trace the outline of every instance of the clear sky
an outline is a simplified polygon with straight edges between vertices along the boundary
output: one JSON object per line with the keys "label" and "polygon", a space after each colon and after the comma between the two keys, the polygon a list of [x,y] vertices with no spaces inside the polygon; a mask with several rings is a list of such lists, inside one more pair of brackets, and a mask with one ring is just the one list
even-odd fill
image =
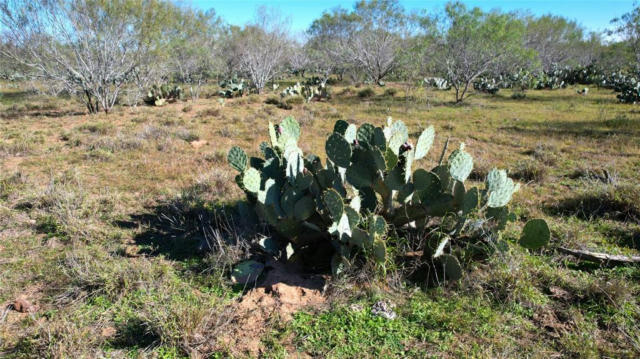
{"label": "clear sky", "polygon": [[[536,15],[540,15],[549,13],[563,16],[576,21],[587,29],[594,31],[601,31],[607,28],[611,19],[630,11],[633,7],[633,0],[491,0],[462,1],[470,7],[478,6],[485,10],[500,9],[504,11],[521,10],[527,10]],[[265,5],[279,9],[284,16],[290,18],[291,28],[294,32],[303,32],[313,20],[322,14],[323,10],[328,10],[338,6],[345,8],[352,8],[355,0],[273,0],[269,1],[259,0],[182,0],[186,3],[198,8],[205,9],[215,8],[217,14],[223,17],[228,24],[242,25],[251,20],[256,8],[261,5]],[[406,10],[418,10],[437,11],[442,10],[446,1],[434,0],[399,0]]]}

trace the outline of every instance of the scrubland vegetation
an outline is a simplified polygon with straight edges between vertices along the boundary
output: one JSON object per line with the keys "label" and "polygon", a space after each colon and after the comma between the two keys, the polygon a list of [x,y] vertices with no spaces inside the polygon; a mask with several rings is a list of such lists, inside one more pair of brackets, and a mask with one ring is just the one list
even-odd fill
{"label": "scrubland vegetation", "polygon": [[0,358],[197,358],[260,357],[268,358],[595,357],[631,358],[640,355],[640,182],[640,116],[637,71],[637,8],[611,23],[616,40],[607,41],[560,17],[487,12],[451,2],[441,14],[408,14],[394,1],[359,2],[353,8],[328,11],[311,24],[304,42],[292,41],[284,21],[269,9],[258,9],[256,21],[241,28],[228,25],[214,14],[160,2],[55,1],[30,8],[30,1],[0,1],[2,32],[0,74]]}

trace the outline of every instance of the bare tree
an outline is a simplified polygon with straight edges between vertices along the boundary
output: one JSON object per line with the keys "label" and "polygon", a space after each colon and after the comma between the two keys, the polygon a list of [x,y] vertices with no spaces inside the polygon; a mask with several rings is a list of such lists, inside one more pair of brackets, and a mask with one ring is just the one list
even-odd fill
{"label": "bare tree", "polygon": [[267,83],[273,79],[282,69],[284,63],[288,42],[287,28],[286,24],[277,13],[265,7],[260,7],[257,12],[254,23],[247,25],[242,32],[241,39],[241,56],[239,60],[241,70],[247,74],[256,90],[260,93]]}
{"label": "bare tree", "polygon": [[311,68],[320,75],[322,81],[324,84],[332,73],[336,73],[341,77],[347,68],[351,66],[345,52],[347,42],[349,37],[353,35],[354,31],[354,27],[353,16],[345,10],[337,7],[330,12],[326,12],[319,18],[313,22],[307,31],[309,38],[306,45],[311,63]]}
{"label": "bare tree", "polygon": [[188,85],[190,97],[194,101],[199,98],[202,86],[207,80],[214,66],[214,58],[218,51],[222,20],[211,10],[203,12],[186,8],[180,14],[179,28],[175,29],[177,33],[170,46],[170,61],[173,71],[177,74],[180,81]]}
{"label": "bare tree", "polygon": [[355,24],[354,33],[347,39],[345,52],[351,63],[357,68],[363,71],[370,80],[379,83],[397,66],[399,50],[402,46],[406,22],[404,10],[397,0],[371,0],[369,1],[361,1],[356,4],[352,17]]}
{"label": "bare tree", "polygon": [[299,74],[304,77],[306,71],[312,63],[309,55],[308,48],[302,44],[297,42],[293,42],[289,52],[288,60],[288,64],[291,70]]}
{"label": "bare tree", "polygon": [[121,0],[103,2],[99,1],[77,0],[68,1],[60,0],[41,1],[37,0],[3,0],[0,4],[0,21],[7,30],[5,34],[19,51],[4,50],[3,54],[34,70],[35,75],[45,81],[60,84],[71,93],[79,93],[89,112],[94,114],[100,110],[107,112],[115,105],[120,90],[138,64],[139,55],[146,44],[140,42],[141,20],[136,14],[140,4]]}

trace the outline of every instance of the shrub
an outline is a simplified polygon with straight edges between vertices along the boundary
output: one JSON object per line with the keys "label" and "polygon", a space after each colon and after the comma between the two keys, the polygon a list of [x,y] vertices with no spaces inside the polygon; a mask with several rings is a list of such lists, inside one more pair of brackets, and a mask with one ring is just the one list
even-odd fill
{"label": "shrub", "polygon": [[[425,157],[433,144],[435,133],[432,125],[420,134],[415,146],[409,141],[407,128],[402,121],[389,120],[384,128],[366,124],[359,127],[339,119],[325,145],[327,160],[324,166],[318,156],[310,154],[305,157],[298,145],[301,126],[291,117],[287,117],[278,125],[269,124],[270,144],[264,142],[259,145],[263,158],[249,158],[240,147],[232,147],[228,154],[228,163],[239,172],[235,182],[244,190],[252,210],[279,235],[264,250],[273,254],[284,253],[287,259],[313,269],[331,268],[335,275],[363,260],[372,260],[383,268],[391,259],[386,250],[399,238],[409,237],[409,232],[430,233],[423,248],[425,264],[421,267],[422,278],[431,283],[461,278],[462,272],[458,254],[467,246],[486,252],[505,246],[497,235],[514,216],[506,206],[520,186],[507,177],[506,171],[494,169],[489,172],[483,189],[464,186],[473,166],[473,159],[462,144],[446,157],[446,144],[439,163],[430,171],[420,168],[413,170],[415,162]],[[519,244],[527,248],[539,248],[549,240],[549,230],[544,220],[531,220],[525,227]]]}
{"label": "shrub", "polygon": [[372,88],[368,87],[358,91],[358,96],[361,98],[367,98],[372,97],[375,95],[375,91]]}
{"label": "shrub", "polygon": [[299,96],[292,96],[294,97],[290,97],[285,100],[286,104],[291,105],[299,105],[304,103],[305,101],[303,97]]}
{"label": "shrub", "polygon": [[265,104],[278,105],[280,104],[280,99],[276,97],[270,96],[272,97],[268,97],[265,101]]}
{"label": "shrub", "polygon": [[393,88],[389,88],[385,90],[384,95],[385,96],[390,97],[394,97],[397,93],[397,89]]}

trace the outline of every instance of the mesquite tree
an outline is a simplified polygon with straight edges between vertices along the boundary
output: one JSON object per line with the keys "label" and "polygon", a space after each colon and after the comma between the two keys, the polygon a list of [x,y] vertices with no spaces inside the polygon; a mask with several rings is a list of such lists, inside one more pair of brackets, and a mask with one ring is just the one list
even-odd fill
{"label": "mesquite tree", "polygon": [[76,0],[51,0],[47,1],[33,0],[1,0],[0,5],[0,22],[6,30],[4,34],[16,46],[2,50],[4,55],[33,70],[33,75],[47,82],[63,87],[71,93],[79,94],[90,113],[95,113],[101,110],[107,113],[113,107],[122,88],[139,63],[140,55],[144,52],[148,45],[141,33],[153,27],[152,23],[163,19],[152,15],[161,5],[155,2],[151,3],[126,0],[100,1]]}
{"label": "mesquite tree", "polygon": [[260,93],[267,83],[273,79],[282,69],[289,44],[286,23],[281,19],[277,13],[262,6],[258,11],[254,23],[247,25],[240,34],[238,41],[240,41],[240,60],[239,58],[240,69],[247,74],[258,93]]}
{"label": "mesquite tree", "polygon": [[501,13],[496,11],[484,12],[478,8],[468,9],[463,3],[449,3],[446,7],[444,16],[441,20],[440,33],[433,47],[429,50],[433,56],[436,67],[440,73],[446,77],[455,89],[455,99],[457,103],[462,101],[468,93],[470,86],[476,78],[490,71],[498,65],[529,54],[524,47],[524,23],[513,14]]}

